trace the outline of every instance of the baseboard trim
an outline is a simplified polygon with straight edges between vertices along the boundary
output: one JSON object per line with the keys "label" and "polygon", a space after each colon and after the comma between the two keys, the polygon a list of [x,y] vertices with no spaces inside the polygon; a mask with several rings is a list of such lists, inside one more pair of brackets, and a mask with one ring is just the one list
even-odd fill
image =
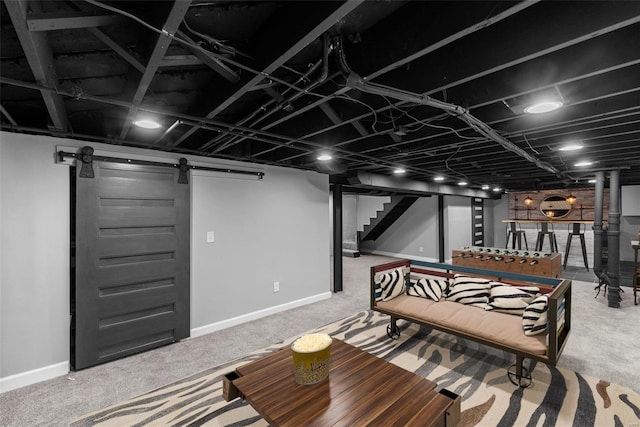
{"label": "baseboard trim", "polygon": [[374,250],[362,250],[361,248],[360,253],[368,253],[372,254],[392,257],[397,258],[403,258],[420,261],[437,263],[439,262],[437,259],[428,257],[422,257],[418,256],[399,253],[393,253],[384,251]]}
{"label": "baseboard trim", "polygon": [[69,373],[69,361],[65,361],[59,363],[16,374],[6,377],[0,379],[0,393],[2,393],[50,379]]}
{"label": "baseboard trim", "polygon": [[[194,338],[264,317],[284,311],[331,298],[332,292],[327,292],[260,310],[200,327],[191,329],[191,338]],[[65,361],[59,363],[16,374],[6,377],[0,379],[0,393],[2,393],[50,379],[69,373],[69,362]]]}
{"label": "baseboard trim", "polygon": [[191,329],[191,334],[190,338],[194,338],[244,323],[255,320],[284,311],[331,298],[331,292],[327,292],[315,295],[283,304],[256,311],[207,325]]}

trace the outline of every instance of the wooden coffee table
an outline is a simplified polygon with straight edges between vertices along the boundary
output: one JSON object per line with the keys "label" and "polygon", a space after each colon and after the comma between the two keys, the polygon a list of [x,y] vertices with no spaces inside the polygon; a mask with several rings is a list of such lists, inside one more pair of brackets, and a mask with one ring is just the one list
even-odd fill
{"label": "wooden coffee table", "polygon": [[460,414],[460,397],[445,390],[436,393],[435,383],[339,340],[333,339],[329,379],[313,385],[299,385],[294,380],[291,350],[286,348],[237,368],[230,387],[235,388],[265,420],[274,426],[302,426],[307,425],[330,426],[394,425],[413,426],[454,426],[458,422]]}

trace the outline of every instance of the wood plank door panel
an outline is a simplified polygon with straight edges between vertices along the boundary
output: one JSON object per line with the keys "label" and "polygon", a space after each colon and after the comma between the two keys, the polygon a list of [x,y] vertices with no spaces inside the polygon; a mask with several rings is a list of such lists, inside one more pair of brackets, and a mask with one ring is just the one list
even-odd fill
{"label": "wood plank door panel", "polygon": [[76,176],[76,249],[75,312],[73,319],[73,369],[81,369],[170,343],[189,336],[189,243],[190,229],[189,220],[190,192],[188,184],[178,184],[178,171],[170,167],[135,165],[123,163],[94,162],[95,178],[83,178],[79,176],[80,167]]}

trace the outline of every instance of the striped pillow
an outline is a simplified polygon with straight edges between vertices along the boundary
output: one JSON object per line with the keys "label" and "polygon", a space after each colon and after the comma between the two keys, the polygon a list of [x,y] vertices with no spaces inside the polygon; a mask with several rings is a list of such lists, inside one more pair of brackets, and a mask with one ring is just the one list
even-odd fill
{"label": "striped pillow", "polygon": [[490,280],[477,278],[456,274],[454,277],[454,282],[449,288],[449,290],[446,296],[446,300],[468,305],[476,306],[485,309],[488,302],[489,294]]}
{"label": "striped pillow", "polygon": [[545,332],[547,327],[548,311],[548,295],[540,295],[531,302],[526,308],[522,316],[523,322],[523,327],[525,335],[536,335]]}
{"label": "striped pillow", "polygon": [[490,286],[489,304],[486,309],[492,311],[500,312],[517,315],[522,315],[527,306],[538,296],[540,291],[538,287],[522,287],[512,286],[496,282],[492,282]]}
{"label": "striped pillow", "polygon": [[446,280],[432,279],[427,279],[423,278],[412,284],[412,286],[408,288],[407,294],[413,296],[422,297],[438,302],[447,288],[448,284]]}
{"label": "striped pillow", "polygon": [[382,275],[378,284],[381,289],[382,301],[387,301],[392,299],[404,293],[405,291],[405,280],[403,270],[400,268],[398,268],[387,274]]}

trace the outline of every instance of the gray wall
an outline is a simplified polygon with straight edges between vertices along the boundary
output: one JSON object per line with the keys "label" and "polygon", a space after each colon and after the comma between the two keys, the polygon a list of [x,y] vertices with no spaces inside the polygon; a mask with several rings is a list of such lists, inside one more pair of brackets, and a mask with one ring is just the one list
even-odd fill
{"label": "gray wall", "polygon": [[358,203],[357,195],[353,194],[343,194],[342,200],[343,222],[342,238],[343,242],[357,242],[357,221]]}
{"label": "gray wall", "polygon": [[471,201],[469,197],[451,196],[446,196],[444,199],[444,207],[445,211],[444,215],[445,233],[445,260],[450,262],[453,249],[462,249],[463,247],[472,245],[472,222]]}
{"label": "gray wall", "polygon": [[371,218],[376,217],[378,210],[383,210],[384,204],[391,201],[391,197],[387,196],[377,196],[357,195],[357,231],[363,231],[365,225],[371,224],[370,223]]}
{"label": "gray wall", "polygon": [[436,262],[438,258],[437,233],[437,197],[422,197],[415,202],[398,220],[375,241],[361,242],[360,247],[361,251],[405,257],[411,257],[417,259],[424,258]]}
{"label": "gray wall", "polygon": [[[196,335],[305,303],[330,297],[329,228],[329,184],[327,175],[281,168],[220,161],[216,164],[263,170],[266,175],[263,181],[224,177],[199,172],[192,176],[192,245],[191,249],[192,333]],[[0,247],[2,254],[0,267],[0,387],[18,383],[23,376],[38,380],[67,366],[69,356],[69,167],[53,163],[56,145],[79,147],[86,142],[1,132],[0,137],[0,219]],[[176,161],[170,154],[90,143],[97,150],[116,151],[128,156],[159,156]],[[206,231],[215,231],[215,243],[206,244]],[[212,159],[189,157],[191,162],[210,163]],[[273,293],[273,281],[280,281],[280,293]]]}
{"label": "gray wall", "polygon": [[502,223],[501,221],[508,218],[508,199],[507,195],[503,195],[500,199],[489,201],[485,201],[485,206],[486,210],[492,209],[493,237],[493,243],[491,246],[500,248],[504,248],[506,245],[506,224]]}

